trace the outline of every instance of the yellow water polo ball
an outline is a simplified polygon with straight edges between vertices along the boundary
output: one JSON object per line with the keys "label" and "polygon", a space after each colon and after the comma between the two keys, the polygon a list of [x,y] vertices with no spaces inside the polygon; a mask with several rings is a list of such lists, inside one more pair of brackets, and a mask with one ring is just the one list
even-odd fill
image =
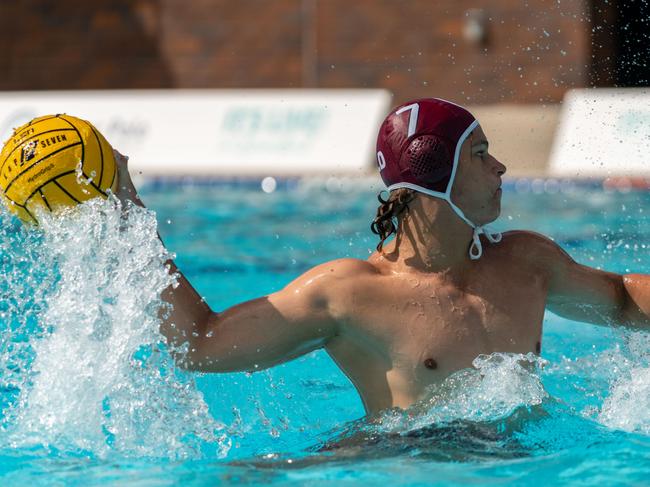
{"label": "yellow water polo ball", "polygon": [[117,167],[111,146],[97,129],[87,121],[72,116],[59,114],[39,117],[14,130],[13,134],[5,144],[0,155],[0,187],[8,207],[23,220],[35,222],[39,210],[53,211],[61,207],[69,207],[96,197],[106,197],[109,189],[114,192],[117,187]]}

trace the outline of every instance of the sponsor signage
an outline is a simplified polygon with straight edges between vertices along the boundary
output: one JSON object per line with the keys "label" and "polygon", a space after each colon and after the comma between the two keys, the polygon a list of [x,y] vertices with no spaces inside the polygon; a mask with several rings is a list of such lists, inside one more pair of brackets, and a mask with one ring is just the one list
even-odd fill
{"label": "sponsor signage", "polygon": [[3,142],[9,138],[13,129],[35,117],[48,114],[65,113],[89,120],[104,134],[114,148],[130,157],[132,167],[146,175],[255,174],[298,175],[308,173],[350,173],[368,170],[375,162],[375,140],[379,125],[390,108],[391,98],[386,90],[130,90],[120,91],[0,92],[0,134]]}
{"label": "sponsor signage", "polygon": [[641,88],[629,88],[627,89],[586,89],[569,91],[565,96],[561,116],[550,157],[550,172],[551,176],[574,177],[647,176],[649,167],[646,148],[650,140],[650,90]]}

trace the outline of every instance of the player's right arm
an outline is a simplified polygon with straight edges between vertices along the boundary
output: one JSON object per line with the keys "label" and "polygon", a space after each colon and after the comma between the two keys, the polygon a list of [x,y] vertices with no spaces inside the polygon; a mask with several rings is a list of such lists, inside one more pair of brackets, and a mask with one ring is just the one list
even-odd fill
{"label": "player's right arm", "polygon": [[[338,331],[338,322],[335,317],[336,311],[332,304],[332,290],[337,288],[335,281],[345,279],[350,272],[355,272],[354,267],[344,260],[321,265],[304,274],[280,291],[267,296],[237,305],[220,313],[213,312],[171,260],[170,271],[178,275],[177,284],[164,291],[161,297],[171,305],[171,311],[165,315],[161,326],[161,330],[180,365],[191,370],[218,372],[258,370],[289,360],[324,346]],[[118,198],[123,201],[129,200],[140,206],[144,206],[138,196],[127,169],[127,159],[116,153],[119,169]]]}
{"label": "player's right arm", "polygon": [[292,359],[316,349],[324,347],[338,332],[338,324],[324,283],[337,278],[331,276],[329,271],[337,263],[329,263],[316,267],[300,277],[278,292],[234,306],[220,313],[209,312],[194,327],[195,333],[187,342],[188,350],[181,362],[186,368],[208,372],[247,371],[260,370]]}

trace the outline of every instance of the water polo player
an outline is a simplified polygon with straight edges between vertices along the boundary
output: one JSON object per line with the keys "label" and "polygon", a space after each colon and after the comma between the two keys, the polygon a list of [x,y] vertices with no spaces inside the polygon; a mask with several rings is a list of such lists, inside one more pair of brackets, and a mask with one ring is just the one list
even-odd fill
{"label": "water polo player", "polygon": [[[423,397],[427,388],[460,369],[470,367],[475,356],[497,352],[524,353],[540,351],[544,308],[570,319],[598,324],[648,328],[650,307],[650,279],[643,275],[618,275],[577,264],[553,240],[525,230],[494,234],[484,227],[500,215],[501,179],[506,167],[489,153],[487,137],[474,117],[466,109],[440,99],[422,99],[406,103],[392,111],[381,126],[377,146],[377,163],[390,195],[382,201],[372,228],[380,237],[379,249],[366,260],[346,258],[324,263],[303,274],[278,292],[214,313],[180,272],[178,286],[165,292],[164,297],[174,308],[160,329],[174,347],[188,350],[177,358],[185,368],[209,372],[256,371],[281,363],[323,347],[356,386],[369,414],[390,407],[408,407]],[[140,204],[126,168],[126,160],[121,157],[118,196]],[[394,232],[394,240],[385,241]]]}

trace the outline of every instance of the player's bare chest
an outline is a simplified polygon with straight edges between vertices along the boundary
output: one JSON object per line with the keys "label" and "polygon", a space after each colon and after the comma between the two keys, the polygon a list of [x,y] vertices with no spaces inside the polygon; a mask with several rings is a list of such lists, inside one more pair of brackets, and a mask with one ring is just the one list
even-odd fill
{"label": "player's bare chest", "polygon": [[493,279],[488,285],[470,286],[463,289],[434,280],[408,278],[400,280],[390,296],[386,296],[372,312],[372,318],[378,338],[388,345],[386,350],[395,366],[436,370],[440,372],[456,370],[470,365],[473,358],[482,353],[503,352],[524,353],[536,350],[540,339],[545,300],[545,290],[542,282],[533,278],[524,283],[502,279]]}

